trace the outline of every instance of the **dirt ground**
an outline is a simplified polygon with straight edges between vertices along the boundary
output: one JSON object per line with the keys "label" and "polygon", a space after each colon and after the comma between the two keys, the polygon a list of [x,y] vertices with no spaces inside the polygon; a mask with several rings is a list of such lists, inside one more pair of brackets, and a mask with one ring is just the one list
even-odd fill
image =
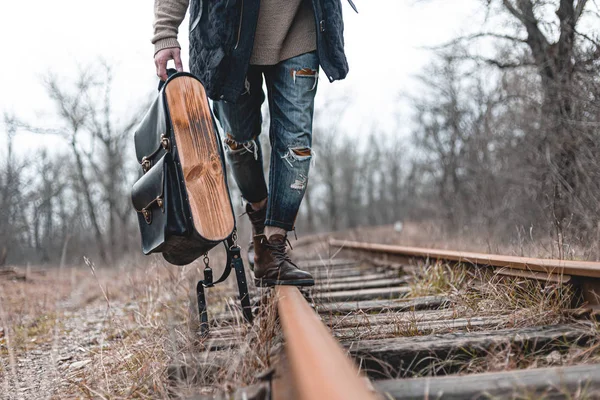
{"label": "dirt ground", "polygon": [[165,372],[169,358],[165,339],[179,329],[193,331],[193,326],[186,327],[192,313],[190,293],[199,275],[196,265],[185,268],[172,267],[157,259],[153,259],[149,266],[139,267],[131,266],[92,268],[84,264],[80,267],[39,269],[12,267],[0,271],[0,385],[3,399],[84,398],[168,398],[168,385]]}

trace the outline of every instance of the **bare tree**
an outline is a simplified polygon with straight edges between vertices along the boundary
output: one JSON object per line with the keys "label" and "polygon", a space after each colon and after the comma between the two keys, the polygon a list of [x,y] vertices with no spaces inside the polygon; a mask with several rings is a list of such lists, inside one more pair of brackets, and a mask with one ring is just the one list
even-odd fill
{"label": "bare tree", "polygon": [[26,164],[16,158],[14,151],[14,140],[17,130],[15,117],[5,114],[4,117],[4,123],[7,137],[6,142],[6,155],[0,168],[0,266],[4,266],[10,251],[20,242],[21,235],[26,232],[26,222],[21,219],[24,200],[22,195],[23,181],[23,170]]}
{"label": "bare tree", "polygon": [[76,170],[82,193],[86,202],[88,216],[95,236],[95,240],[101,262],[108,262],[106,249],[98,215],[97,206],[93,198],[92,185],[85,166],[84,152],[81,148],[81,138],[84,133],[85,126],[90,117],[90,109],[87,103],[89,92],[94,84],[92,70],[80,72],[72,89],[61,85],[59,78],[55,75],[49,74],[44,82],[49,97],[54,103],[63,126],[56,130],[49,131],[42,129],[32,129],[34,132],[58,134],[66,140],[71,150],[75,160]]}
{"label": "bare tree", "polygon": [[425,168],[434,178],[437,188],[437,194],[442,203],[442,208],[446,213],[445,218],[452,224],[456,224],[458,219],[456,204],[460,197],[464,196],[463,187],[462,165],[469,122],[469,110],[460,97],[462,93],[460,78],[457,68],[457,63],[450,58],[445,58],[440,65],[434,65],[429,73],[424,75],[421,79],[430,92],[429,96],[415,101],[417,123],[419,127],[416,132],[416,144],[424,151],[425,159]]}
{"label": "bare tree", "polygon": [[543,182],[546,188],[546,201],[559,242],[563,242],[564,231],[569,223],[576,230],[590,228],[589,219],[585,217],[595,208],[588,200],[588,165],[594,162],[585,156],[590,146],[596,148],[597,134],[590,131],[590,103],[595,102],[591,96],[589,82],[598,72],[597,60],[600,55],[600,44],[594,32],[588,33],[579,28],[586,16],[598,23],[598,13],[590,9],[598,6],[587,0],[561,0],[547,1],[525,0],[484,0],[491,13],[498,12],[514,24],[514,31],[482,32],[455,40],[451,44],[484,38],[491,38],[506,45],[497,57],[485,57],[467,52],[457,56],[462,59],[482,61],[502,70],[532,68],[539,78],[539,91],[541,99],[539,106],[539,128],[528,133],[533,152],[530,161],[535,166],[536,180]]}
{"label": "bare tree", "polygon": [[95,91],[89,90],[85,93],[86,97],[88,116],[85,122],[85,126],[92,136],[92,140],[97,140],[101,146],[99,154],[86,152],[87,160],[95,174],[97,181],[102,185],[103,199],[108,209],[108,241],[111,260],[115,261],[120,243],[122,253],[126,252],[128,230],[125,228],[132,214],[130,202],[127,200],[130,187],[128,177],[133,169],[127,170],[128,163],[125,157],[132,131],[139,122],[143,112],[148,108],[149,104],[144,102],[120,123],[114,122],[115,116],[112,109],[112,102],[113,74],[111,66],[105,62],[101,62],[101,73],[96,74]]}
{"label": "bare tree", "polygon": [[[118,255],[124,254],[130,241],[131,206],[128,200],[130,187],[135,171],[127,157],[133,161],[133,155],[127,154],[131,132],[140,119],[141,113],[146,107],[145,102],[119,122],[112,108],[113,73],[110,66],[102,61],[99,68],[89,68],[81,71],[74,81],[68,82],[63,81],[53,74],[48,74],[44,82],[47,94],[54,104],[60,125],[55,128],[38,127],[20,122],[21,127],[35,133],[56,135],[65,140],[73,158],[74,169],[73,195],[70,199],[62,198],[58,202],[55,197],[64,190],[66,183],[57,186],[55,176],[51,175],[55,170],[48,166],[42,167],[42,197],[38,199],[38,207],[34,212],[34,229],[39,250],[43,253],[43,258],[48,259],[47,250],[39,236],[43,230],[48,236],[54,228],[52,224],[58,206],[61,220],[66,223],[65,218],[71,219],[65,204],[73,202],[86,215],[86,220],[79,219],[80,223],[90,225],[93,236],[90,243],[97,252],[102,263],[115,262]],[[66,245],[72,235],[63,231],[62,253],[66,252]],[[83,200],[84,210],[80,208]]]}

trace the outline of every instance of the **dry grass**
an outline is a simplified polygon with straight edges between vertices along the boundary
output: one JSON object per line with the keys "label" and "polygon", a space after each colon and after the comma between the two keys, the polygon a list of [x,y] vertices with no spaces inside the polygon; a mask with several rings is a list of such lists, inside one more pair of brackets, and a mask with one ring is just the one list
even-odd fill
{"label": "dry grass", "polygon": [[424,264],[417,268],[412,270],[412,278],[409,282],[411,293],[411,297],[420,297],[436,295],[450,295],[459,292],[464,289],[467,285],[469,278],[467,270],[464,266],[454,266],[441,262],[436,262],[432,264]]}
{"label": "dry grass", "polygon": [[456,316],[468,316],[483,315],[488,316],[499,315],[509,317],[511,326],[522,327],[566,322],[565,311],[573,308],[576,303],[576,295],[572,287],[566,284],[499,275],[491,268],[456,265],[439,262],[422,265],[413,270],[410,285],[412,297],[439,295],[448,297],[457,312]]}
{"label": "dry grass", "polygon": [[[14,398],[38,392],[50,393],[55,397],[106,398],[163,398],[228,391],[258,382],[257,373],[270,369],[282,341],[273,300],[266,292],[257,320],[251,327],[244,323],[235,301],[234,279],[222,286],[207,290],[210,318],[214,322],[211,337],[205,341],[199,338],[194,288],[201,272],[202,262],[183,268],[167,265],[158,258],[139,260],[113,268],[82,266],[78,268],[49,269],[42,273],[24,267],[18,270],[27,274],[27,280],[0,279],[0,390]],[[503,322],[497,327],[516,327],[570,322],[564,311],[573,306],[574,294],[569,287],[543,282],[497,276],[487,270],[437,263],[417,269],[409,283],[412,297],[443,296],[450,300],[453,308],[450,319],[480,315],[503,317]],[[527,367],[600,361],[598,345],[593,341],[583,346],[571,346],[548,358],[549,352],[519,353],[517,349],[504,347],[491,350],[488,354],[468,360],[436,360],[438,372],[450,365],[464,372],[492,371],[507,368]],[[396,319],[394,336],[412,336],[450,331],[451,328],[422,329],[419,317],[405,313]],[[302,252],[305,257],[329,259],[332,255],[321,240]],[[212,257],[213,267],[219,271],[223,254]],[[212,347],[220,347],[219,351],[204,351]]]}
{"label": "dry grass", "polygon": [[[487,350],[484,354],[463,354],[442,359],[432,359],[426,368],[417,371],[413,376],[428,376],[449,373],[480,373],[553,366],[565,366],[589,363],[600,363],[600,330],[597,324],[575,320],[571,311],[577,303],[577,295],[570,285],[558,283],[496,275],[491,268],[478,268],[464,265],[452,266],[440,263],[436,263],[416,269],[410,284],[414,296],[437,295],[447,296],[454,310],[453,317],[496,316],[501,318],[502,322],[496,328],[520,328],[560,324],[582,324],[592,337],[580,343],[554,343],[550,346],[532,349],[518,347],[508,343],[504,343]],[[415,329],[416,321],[404,321],[401,330],[401,336],[433,333]],[[585,398],[576,394],[573,398]]]}
{"label": "dry grass", "polygon": [[[225,390],[257,382],[256,373],[271,367],[272,348],[277,342],[277,322],[272,299],[268,299],[251,330],[245,323],[232,298],[236,298],[234,278],[227,284],[206,290],[210,317],[215,324],[210,339],[200,341],[195,296],[195,285],[200,276],[200,263],[184,268],[169,266],[157,258],[143,266],[126,266],[110,268],[88,267],[46,270],[44,274],[32,274],[26,281],[0,280],[0,386],[15,399],[24,393],[34,397],[40,390],[57,398],[73,397],[86,398],[164,398]],[[203,351],[220,341],[226,349],[213,353]],[[219,272],[223,259],[215,257],[212,264]],[[185,374],[174,380],[182,366]],[[216,318],[217,314],[228,318]]]}

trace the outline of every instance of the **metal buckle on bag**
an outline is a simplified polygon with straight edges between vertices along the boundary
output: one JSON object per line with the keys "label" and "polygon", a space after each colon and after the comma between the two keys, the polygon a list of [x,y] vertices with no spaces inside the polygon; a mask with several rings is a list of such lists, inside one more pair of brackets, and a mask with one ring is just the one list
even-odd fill
{"label": "metal buckle on bag", "polygon": [[209,265],[209,258],[207,253],[206,252],[203,256],[203,260],[205,267],[204,271],[204,275],[203,286],[206,288],[214,287],[214,283],[213,272]]}
{"label": "metal buckle on bag", "polygon": [[142,215],[143,215],[145,220],[147,224],[151,224],[152,220],[152,215],[151,211],[145,208],[141,210]]}
{"label": "metal buckle on bag", "polygon": [[232,250],[240,247],[237,244],[237,238],[238,240],[237,233],[237,228],[234,228],[233,232],[231,236],[232,241],[231,239],[232,244],[229,249]]}
{"label": "metal buckle on bag", "polygon": [[161,137],[161,144],[164,149],[168,152],[172,151],[171,150],[171,144],[169,139],[167,136],[167,134],[162,134]]}
{"label": "metal buckle on bag", "polygon": [[164,207],[164,202],[163,197],[159,196],[156,198],[146,206],[146,207],[139,211],[143,216],[147,224],[151,224],[152,220],[152,213],[151,209],[152,205],[156,203],[163,213],[165,212]]}
{"label": "metal buckle on bag", "polygon": [[150,169],[152,165],[152,161],[150,159],[154,157],[160,150],[162,147],[165,151],[170,152],[171,150],[171,143],[168,137],[167,133],[163,133],[160,138],[160,145],[152,154],[142,157],[141,164],[143,172],[146,173]]}
{"label": "metal buckle on bag", "polygon": [[145,156],[142,159],[141,165],[142,167],[143,172],[146,173],[150,168],[152,164],[150,160]]}

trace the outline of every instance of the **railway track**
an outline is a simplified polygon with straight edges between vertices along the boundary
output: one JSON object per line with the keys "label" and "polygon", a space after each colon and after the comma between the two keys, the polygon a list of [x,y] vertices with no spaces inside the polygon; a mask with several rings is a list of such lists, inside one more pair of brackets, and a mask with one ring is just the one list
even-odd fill
{"label": "railway track", "polygon": [[[597,322],[600,263],[508,257],[331,240],[328,244],[335,249],[343,249],[344,260],[304,261],[302,267],[311,271],[318,280],[318,286],[301,292],[296,287],[282,287],[254,294],[260,309],[276,307],[280,319],[275,319],[273,309],[257,321],[260,333],[275,331],[268,350],[267,372],[258,379],[264,381],[252,390],[240,389],[236,398],[259,399],[365,399],[580,398],[600,398],[600,334]],[[205,346],[207,363],[191,368],[207,372],[207,365],[216,365],[219,355],[239,352],[240,328],[233,327],[217,330]],[[223,320],[239,318],[233,309],[214,318]]]}

